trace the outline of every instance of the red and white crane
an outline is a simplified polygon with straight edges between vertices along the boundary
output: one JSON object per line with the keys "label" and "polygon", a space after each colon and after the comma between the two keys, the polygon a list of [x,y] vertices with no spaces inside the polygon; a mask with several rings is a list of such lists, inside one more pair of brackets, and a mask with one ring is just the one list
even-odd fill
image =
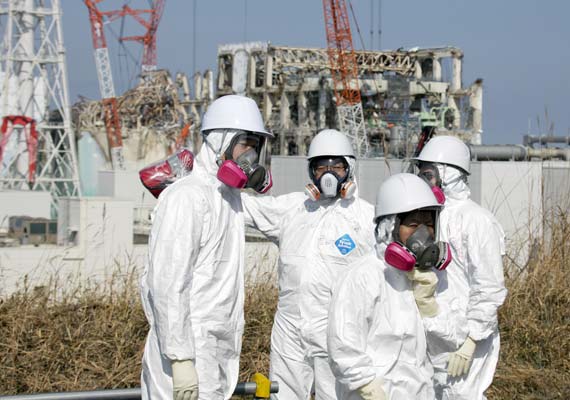
{"label": "red and white crane", "polygon": [[96,6],[103,0],[83,0],[88,9],[92,35],[95,61],[98,77],[103,106],[104,120],[112,165],[113,169],[124,169],[124,162],[121,129],[110,61],[104,30],[103,22],[104,13],[99,10]]}
{"label": "red and white crane", "polygon": [[339,128],[351,138],[356,154],[360,157],[367,156],[369,145],[364,121],[358,77],[358,67],[352,41],[352,37],[348,14],[345,0],[323,0],[324,17],[326,30],[327,48],[339,121]]}
{"label": "red and white crane", "polygon": [[[158,26],[164,10],[165,0],[153,0],[151,8],[139,9],[133,9],[128,5],[124,5],[121,9],[102,13],[107,17],[109,22],[128,16],[130,16],[147,30],[143,35],[129,36],[119,38],[120,41],[135,41],[143,44],[143,54],[141,64],[142,73],[146,72],[156,70],[157,66],[156,41]],[[147,15],[148,19],[143,18]]]}
{"label": "red and white crane", "polygon": [[[109,55],[103,27],[104,23],[109,23],[120,18],[130,16],[145,28],[146,32],[142,35],[120,37],[119,41],[136,41],[143,44],[143,54],[141,62],[143,75],[147,72],[153,71],[157,69],[156,39],[158,26],[164,10],[165,0],[153,0],[151,8],[139,9],[134,9],[125,4],[120,10],[102,11],[96,6],[104,0],[83,0],[89,11],[95,58],[104,112],[105,125],[113,169],[124,169],[124,159],[123,155],[121,129]],[[146,14],[148,19],[143,18]]]}

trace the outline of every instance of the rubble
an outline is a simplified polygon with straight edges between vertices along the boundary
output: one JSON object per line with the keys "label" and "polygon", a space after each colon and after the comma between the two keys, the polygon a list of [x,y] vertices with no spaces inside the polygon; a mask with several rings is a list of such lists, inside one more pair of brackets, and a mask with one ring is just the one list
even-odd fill
{"label": "rubble", "polygon": [[[333,94],[327,50],[323,49],[274,46],[267,42],[250,42],[218,46],[218,71],[215,82],[211,71],[194,76],[192,97],[187,77],[180,72],[173,81],[169,71],[161,70],[145,73],[137,86],[117,98],[123,141],[125,159],[141,166],[165,157],[181,144],[196,150],[201,143],[199,132],[200,118],[209,102],[215,97],[231,94],[246,95],[253,98],[259,105],[268,129],[277,134],[271,149],[272,154],[287,155],[305,155],[311,139],[320,129],[338,128],[338,116]],[[371,147],[370,156],[408,157],[414,149],[421,129],[429,125],[439,133],[455,135],[472,144],[480,144],[482,131],[482,80],[478,80],[468,87],[463,87],[461,82],[463,51],[454,47],[382,51],[356,51],[359,79],[366,130]],[[92,133],[108,160],[108,148],[100,101],[82,100],[74,105],[73,112],[76,131]]]}
{"label": "rubble", "polygon": [[[142,76],[138,85],[117,98],[118,110],[120,120],[125,160],[143,165],[164,157],[169,154],[177,147],[183,145],[193,145],[192,141],[197,139],[195,121],[199,121],[199,113],[208,101],[201,98],[190,99],[189,87],[186,76],[178,73],[176,80],[172,80],[170,73],[166,70],[149,71]],[[73,118],[77,131],[91,133],[109,161],[109,151],[104,123],[102,102],[83,99],[73,106]]]}

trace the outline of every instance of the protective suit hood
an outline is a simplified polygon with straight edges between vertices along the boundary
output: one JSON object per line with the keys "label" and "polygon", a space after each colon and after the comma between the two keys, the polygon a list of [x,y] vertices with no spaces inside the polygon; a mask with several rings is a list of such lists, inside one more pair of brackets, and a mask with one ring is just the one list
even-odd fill
{"label": "protective suit hood", "polygon": [[437,166],[439,174],[442,180],[442,188],[446,197],[450,199],[459,200],[469,199],[471,193],[467,183],[467,175],[457,168],[450,165],[438,164]]}
{"label": "protective suit hood", "polygon": [[389,243],[393,242],[393,236],[392,236],[395,225],[396,219],[396,215],[391,215],[385,217],[380,220],[378,224],[375,232],[376,242],[376,252],[379,258],[384,259],[384,254],[387,247]]}
{"label": "protective suit hood", "polygon": [[237,135],[237,130],[218,129],[210,131],[207,135],[204,135],[204,141],[200,150],[196,158],[195,166],[203,168],[207,173],[215,178],[219,167],[217,161],[221,159],[222,155],[229,146],[232,139]]}

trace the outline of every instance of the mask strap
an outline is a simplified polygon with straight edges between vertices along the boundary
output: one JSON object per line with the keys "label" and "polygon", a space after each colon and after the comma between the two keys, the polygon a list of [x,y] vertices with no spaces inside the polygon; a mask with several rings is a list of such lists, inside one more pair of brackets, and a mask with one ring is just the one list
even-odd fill
{"label": "mask strap", "polygon": [[400,219],[399,215],[396,215],[395,218],[394,228],[392,233],[392,237],[395,242],[400,242],[399,230],[400,226]]}
{"label": "mask strap", "polygon": [[209,133],[206,135],[204,135],[204,141],[209,148],[213,151],[215,156],[216,156],[216,163],[219,167],[222,163],[221,150],[222,150],[225,139],[227,135],[228,131],[227,129],[224,129],[220,146],[221,147],[217,150],[212,146],[208,139]]}

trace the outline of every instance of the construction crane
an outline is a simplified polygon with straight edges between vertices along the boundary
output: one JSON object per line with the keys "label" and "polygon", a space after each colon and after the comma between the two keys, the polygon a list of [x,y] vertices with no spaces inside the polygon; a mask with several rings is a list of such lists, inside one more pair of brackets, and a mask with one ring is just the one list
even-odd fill
{"label": "construction crane", "polygon": [[369,145],[364,121],[358,77],[358,67],[352,41],[352,37],[346,4],[345,0],[323,0],[324,15],[327,43],[327,49],[332,78],[340,130],[346,133],[352,141],[357,156],[364,157],[368,154]]}
{"label": "construction crane", "polygon": [[[146,33],[144,35],[120,37],[119,41],[136,41],[143,44],[143,53],[141,65],[142,73],[157,70],[156,37],[157,29],[163,13],[165,4],[165,0],[153,0],[151,8],[145,9],[134,9],[127,5],[125,5],[119,10],[102,13],[107,16],[109,22],[123,17],[130,16],[146,29]],[[144,14],[150,15],[147,21],[143,17]]]}
{"label": "construction crane", "polygon": [[104,13],[98,10],[97,5],[103,0],[83,0],[88,9],[94,49],[94,54],[102,100],[104,119],[112,166],[114,170],[124,169],[124,162],[121,129],[116,98],[109,55],[103,27],[103,19]]}

